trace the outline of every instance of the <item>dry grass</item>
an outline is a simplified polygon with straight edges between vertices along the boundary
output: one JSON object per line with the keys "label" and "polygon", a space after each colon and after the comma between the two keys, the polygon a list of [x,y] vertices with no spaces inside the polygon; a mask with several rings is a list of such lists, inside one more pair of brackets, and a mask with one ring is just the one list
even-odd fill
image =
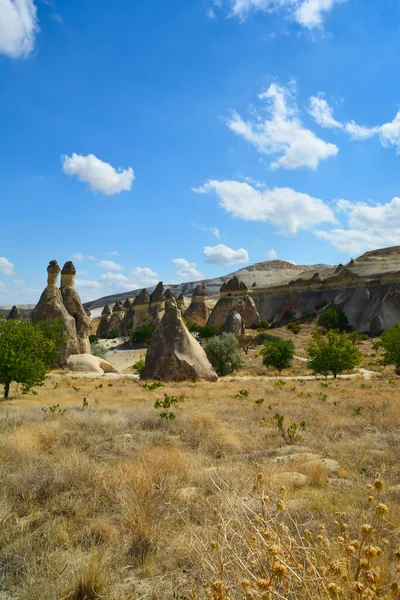
{"label": "dry grass", "polygon": [[[137,380],[52,377],[37,395],[20,396],[0,404],[0,585],[7,597],[22,600],[110,600],[214,598],[327,598],[329,581],[336,583],[342,591],[340,598],[369,598],[350,591],[350,581],[323,571],[333,560],[344,561],[343,544],[335,542],[338,535],[335,512],[345,512],[351,535],[358,539],[360,518],[367,509],[368,484],[380,471],[387,485],[378,498],[391,509],[373,535],[390,540],[387,548],[392,550],[400,522],[400,446],[397,439],[400,419],[400,381],[387,369],[375,380],[303,381],[278,384],[260,378],[242,382],[228,378],[216,384],[174,384],[152,391],[145,390]],[[388,585],[396,576],[396,560],[385,548],[375,561],[381,572],[374,598],[392,597]],[[186,398],[175,410],[176,420],[165,423],[152,404],[165,393]],[[286,426],[304,421],[307,427],[295,444],[287,446],[276,425],[274,414],[284,414]],[[282,561],[297,574],[273,585],[265,583],[276,566],[276,554],[270,552],[271,543],[282,545]],[[284,514],[275,509],[282,485],[286,485]],[[288,555],[288,539],[297,539],[299,554]],[[317,546],[320,523],[325,525],[322,549]],[[64,413],[41,410],[57,404]],[[236,398],[240,389],[248,389],[249,396]],[[311,563],[318,566],[312,577],[307,570]],[[354,580],[355,559],[351,558],[351,576]],[[306,548],[305,528],[312,536]],[[267,526],[270,538],[259,537]],[[274,501],[268,506],[263,499],[266,495]],[[326,457],[338,463],[320,461]]]}

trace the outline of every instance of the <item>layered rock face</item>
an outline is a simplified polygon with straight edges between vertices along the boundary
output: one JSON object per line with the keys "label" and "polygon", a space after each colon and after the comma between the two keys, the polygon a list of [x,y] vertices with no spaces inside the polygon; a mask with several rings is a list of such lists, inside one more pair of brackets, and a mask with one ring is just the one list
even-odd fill
{"label": "layered rock face", "polygon": [[106,304],[101,314],[101,316],[99,324],[97,329],[96,334],[98,338],[106,338],[108,334],[109,328],[109,323],[111,318],[111,314],[112,314],[110,306]]}
{"label": "layered rock face", "polygon": [[11,309],[6,318],[8,319],[6,320],[20,320],[23,318],[22,317],[21,313],[18,307],[14,305]]}
{"label": "layered rock face", "polygon": [[87,314],[83,306],[79,295],[74,288],[74,283],[76,274],[76,270],[72,262],[68,260],[65,264],[61,272],[61,280],[60,289],[64,305],[68,312],[73,318],[75,322],[76,330],[79,343],[80,352],[78,353],[91,354],[89,338],[91,325],[91,319]]}
{"label": "layered rock face", "polygon": [[[49,263],[47,270],[48,274],[47,285],[31,315],[31,319],[33,323],[42,322],[50,322],[60,318],[62,325],[64,336],[64,343],[59,357],[55,366],[64,367],[69,356],[73,354],[81,354],[83,349],[87,347],[87,324],[79,318],[84,315],[87,320],[88,318],[77,294],[71,294],[67,291],[65,295],[67,300],[67,305],[65,305],[63,295],[61,291],[57,286],[57,282],[58,276],[61,270],[57,262],[54,260]],[[62,281],[73,285],[73,280],[67,272],[68,277]],[[73,315],[74,309],[77,309],[77,323]],[[66,270],[70,272],[73,268],[69,265]],[[67,285],[63,287],[71,287],[71,285]],[[78,305],[79,300],[80,308]]]}
{"label": "layered rock face", "polygon": [[136,298],[134,304],[135,317],[134,318],[133,329],[135,330],[140,326],[149,324],[151,322],[150,307],[150,298],[148,293],[145,287]]}
{"label": "layered rock face", "polygon": [[221,296],[215,306],[208,320],[207,325],[212,327],[218,331],[225,326],[225,324],[231,311],[237,311],[241,316],[245,327],[250,327],[258,325],[260,321],[260,316],[253,299],[249,294],[246,286],[236,276],[220,287]]}
{"label": "layered rock face", "polygon": [[195,290],[193,294],[191,302],[184,315],[194,320],[197,325],[205,326],[207,322],[209,315],[209,310],[206,305],[206,301],[208,294],[205,285],[198,285]]}
{"label": "layered rock face", "polygon": [[217,381],[217,376],[210,364],[204,351],[200,345],[189,332],[184,323],[175,299],[168,299],[165,304],[165,312],[161,321],[157,326],[151,338],[146,356],[145,369],[141,378],[163,381]]}

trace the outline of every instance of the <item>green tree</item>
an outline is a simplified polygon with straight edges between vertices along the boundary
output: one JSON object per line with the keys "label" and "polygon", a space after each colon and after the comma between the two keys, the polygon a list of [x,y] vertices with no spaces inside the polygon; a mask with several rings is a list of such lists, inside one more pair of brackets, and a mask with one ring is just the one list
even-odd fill
{"label": "green tree", "polygon": [[208,340],[204,348],[210,362],[219,376],[224,376],[240,368],[242,363],[241,360],[238,340],[234,334],[225,334],[220,337],[213,337]]}
{"label": "green tree", "polygon": [[323,312],[318,322],[319,325],[323,327],[327,330],[331,330],[346,331],[349,327],[348,319],[344,313],[336,311],[334,308],[329,308]]}
{"label": "green tree", "polygon": [[288,368],[291,364],[295,350],[293,342],[285,340],[281,338],[276,338],[271,341],[266,342],[263,349],[260,352],[263,358],[263,364],[268,367],[275,367],[280,373],[284,368]]}
{"label": "green tree", "polygon": [[43,385],[46,373],[50,370],[52,364],[56,358],[63,340],[63,336],[61,323],[57,321],[48,324],[42,323],[34,324],[27,320],[7,320],[2,317],[0,321],[0,382],[4,387],[4,398],[8,399],[11,382],[21,383],[24,393],[33,387]]}
{"label": "green tree", "polygon": [[347,335],[333,330],[329,330],[325,337],[318,333],[314,334],[307,346],[308,361],[308,365],[315,373],[319,373],[326,376],[331,372],[334,377],[346,370],[352,370],[360,363],[360,351],[354,346]]}
{"label": "green tree", "polygon": [[388,365],[392,364],[395,366],[397,374],[400,374],[400,322],[384,332],[381,336],[381,341],[380,346],[384,348],[385,352],[383,359],[383,364]]}
{"label": "green tree", "polygon": [[154,325],[144,325],[138,328],[132,335],[132,343],[142,344],[147,346],[153,333],[154,329]]}

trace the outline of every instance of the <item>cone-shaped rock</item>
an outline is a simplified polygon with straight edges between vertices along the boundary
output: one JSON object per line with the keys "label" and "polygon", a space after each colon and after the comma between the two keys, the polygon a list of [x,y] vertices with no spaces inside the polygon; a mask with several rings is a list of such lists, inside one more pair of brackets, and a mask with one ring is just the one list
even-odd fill
{"label": "cone-shaped rock", "polygon": [[217,381],[217,376],[210,364],[204,351],[200,345],[189,332],[184,323],[175,299],[166,300],[165,312],[161,321],[157,326],[151,338],[145,361],[145,369],[141,378],[163,381]]}
{"label": "cone-shaped rock", "polygon": [[18,307],[14,305],[10,311],[7,316],[7,320],[21,320],[22,318],[22,316]]}
{"label": "cone-shaped rock", "polygon": [[209,310],[205,302],[208,295],[205,285],[199,285],[195,289],[192,298],[191,303],[185,313],[185,317],[188,317],[193,319],[197,325],[201,325],[202,326],[206,325],[209,315]]}
{"label": "cone-shaped rock", "polygon": [[135,330],[139,327],[151,323],[150,312],[150,298],[146,288],[144,288],[136,298],[134,304],[134,312],[133,329]]}
{"label": "cone-shaped rock", "polygon": [[96,333],[97,337],[100,338],[106,338],[108,334],[109,324],[111,316],[111,310],[110,305],[106,304],[103,309]]}
{"label": "cone-shaped rock", "polygon": [[183,293],[181,293],[176,300],[178,308],[180,309],[182,313],[185,311],[185,299]]}
{"label": "cone-shaped rock", "polygon": [[89,339],[91,327],[91,320],[86,313],[78,293],[74,287],[74,282],[76,273],[76,269],[71,261],[65,262],[65,264],[61,272],[61,292],[64,305],[68,312],[74,318],[79,344],[79,353],[91,353]]}

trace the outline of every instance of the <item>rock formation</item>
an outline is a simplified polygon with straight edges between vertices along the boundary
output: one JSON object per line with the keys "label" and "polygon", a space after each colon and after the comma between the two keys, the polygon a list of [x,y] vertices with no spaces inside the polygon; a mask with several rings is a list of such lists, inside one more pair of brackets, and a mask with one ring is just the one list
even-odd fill
{"label": "rock formation", "polygon": [[102,374],[107,373],[119,373],[109,362],[105,360],[90,354],[80,354],[78,355],[72,355],[68,358],[67,363],[67,367],[71,369],[71,371],[77,372],[94,373]]}
{"label": "rock formation", "polygon": [[134,299],[127,298],[123,305],[125,312],[124,317],[120,326],[120,333],[122,336],[130,334],[132,331],[135,312],[134,303]]}
{"label": "rock formation", "polygon": [[212,368],[202,347],[189,332],[184,323],[175,299],[166,300],[165,312],[161,321],[157,326],[151,338],[145,361],[145,369],[141,378],[165,381],[217,381],[217,376]]}
{"label": "rock formation", "polygon": [[108,334],[109,328],[109,324],[111,316],[111,310],[110,305],[106,304],[102,311],[100,321],[97,330],[96,334],[98,338],[106,338]]}
{"label": "rock formation", "polygon": [[23,318],[22,317],[21,313],[18,307],[14,305],[11,309],[6,318],[8,319],[6,320],[20,320]]}
{"label": "rock formation", "polygon": [[179,308],[182,314],[185,312],[185,299],[183,293],[181,293],[176,300],[178,308]]}
{"label": "rock formation", "polygon": [[208,295],[205,285],[199,284],[195,289],[192,298],[191,302],[184,314],[184,316],[193,319],[197,325],[206,325],[209,315],[209,310],[206,304],[206,299]]}
{"label": "rock formation", "polygon": [[234,310],[232,310],[229,314],[224,327],[224,333],[230,333],[235,335],[239,337],[245,334],[245,329],[244,322],[240,313]]}
{"label": "rock formation", "polygon": [[[55,366],[64,367],[68,358],[71,354],[80,354],[82,347],[86,347],[86,337],[80,339],[78,335],[77,326],[75,319],[64,304],[63,295],[57,285],[58,276],[61,270],[56,260],[52,260],[47,269],[48,274],[47,285],[31,315],[31,319],[33,323],[42,322],[51,322],[57,319],[61,320],[64,335],[64,339],[61,351]],[[86,331],[86,327],[80,327],[80,331]],[[68,301],[69,308],[74,303]],[[83,306],[81,311],[85,312]]]}
{"label": "rock formation", "polygon": [[150,298],[146,288],[144,288],[136,298],[134,304],[134,316],[133,329],[135,330],[139,327],[151,323],[150,310]]}
{"label": "rock formation", "polygon": [[261,320],[254,301],[252,297],[248,295],[245,295],[234,305],[233,310],[238,312],[241,316],[245,327],[249,328],[258,326]]}
{"label": "rock formation", "polygon": [[125,310],[122,302],[118,301],[114,305],[108,326],[108,335],[115,331],[113,330],[118,330],[118,337],[121,333],[121,326],[124,320],[125,314]]}
{"label": "rock formation", "polygon": [[242,282],[240,282],[237,276],[235,276],[221,286],[220,290],[221,296],[214,307],[208,320],[207,325],[214,328],[218,332],[224,327],[229,314],[234,308],[235,306],[242,297],[247,295],[247,286]]}
{"label": "rock formation", "polygon": [[165,309],[165,299],[163,282],[159,282],[154,290],[150,296],[150,306],[151,324],[156,325],[160,322]]}
{"label": "rock formation", "polygon": [[82,354],[90,354],[90,345],[89,338],[91,326],[91,320],[88,316],[81,302],[79,295],[74,288],[74,282],[76,273],[76,269],[71,261],[65,262],[65,264],[61,272],[61,281],[60,288],[64,305],[68,312],[73,318],[75,322],[76,330],[79,342],[80,352]]}

